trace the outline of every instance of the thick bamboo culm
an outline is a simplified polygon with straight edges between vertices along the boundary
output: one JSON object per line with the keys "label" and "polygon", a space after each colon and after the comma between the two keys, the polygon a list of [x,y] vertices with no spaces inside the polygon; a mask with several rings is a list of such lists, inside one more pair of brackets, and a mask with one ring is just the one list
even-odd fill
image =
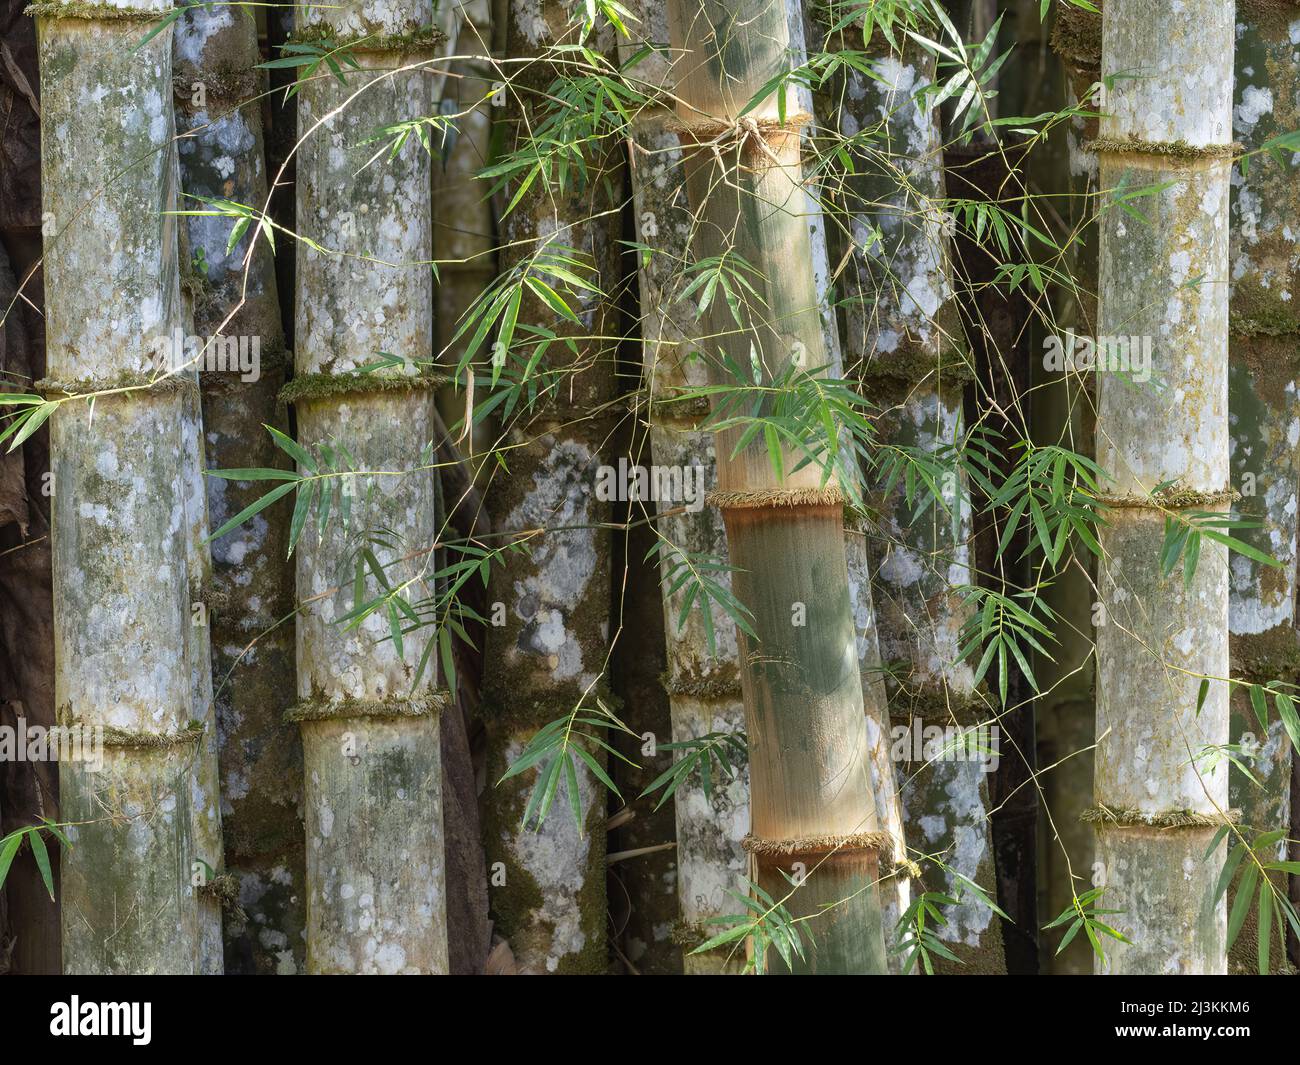
{"label": "thick bamboo culm", "polygon": [[[567,342],[553,345],[540,363],[540,372],[560,375],[558,388],[502,434],[510,453],[509,476],[496,475],[489,488],[489,506],[498,528],[509,530],[564,526],[531,544],[531,554],[513,553],[494,565],[488,599],[503,606],[505,624],[488,628],[485,653],[492,664],[483,682],[488,776],[494,785],[485,818],[487,860],[504,869],[504,882],[491,885],[489,899],[498,932],[509,941],[517,966],[525,973],[592,974],[606,971],[609,918],[606,894],[606,793],[585,764],[575,765],[581,827],[571,811],[567,780],[559,785],[553,807],[540,826],[521,824],[537,771],[500,779],[539,729],[582,704],[591,709],[611,696],[606,673],[611,629],[611,563],[610,504],[593,491],[601,466],[608,463],[616,387],[615,340],[620,247],[619,197],[622,175],[614,146],[608,142],[586,147],[587,180],[571,175],[565,187],[537,180],[500,224],[505,267],[572,248],[600,292],[572,293],[566,297],[583,324],[567,321],[535,294],[525,294],[517,320],[551,328]],[[544,92],[560,72],[572,69],[548,52],[550,45],[574,45],[580,34],[568,4],[544,0],[534,6],[512,5],[505,29],[506,54],[522,62],[507,68],[502,140],[506,153],[521,146],[548,106]],[[606,27],[586,44],[606,56],[614,53],[613,31]],[[531,352],[518,331],[512,359]]]}
{"label": "thick bamboo culm", "polygon": [[[817,97],[822,123],[847,130],[883,127],[878,147],[855,156],[855,172],[838,192],[847,216],[831,239],[847,265],[841,277],[846,366],[883,415],[876,421],[881,444],[932,453],[961,442],[963,390],[973,371],[954,300],[949,247],[941,205],[944,196],[943,147],[936,115],[919,93],[936,77],[936,58],[904,36],[900,48],[891,47],[879,29],[864,43],[860,28],[846,27],[824,46],[868,51],[880,80],[849,72],[832,80]],[[888,695],[892,722],[912,732],[931,725],[996,726],[996,708],[975,689],[971,664],[959,660],[959,632],[969,613],[956,586],[972,583],[970,490],[963,470],[944,483],[944,502],[916,519],[901,484],[888,494],[874,485],[873,499],[887,546],[875,540],[875,598],[883,659],[907,663]],[[985,904],[961,888],[954,872],[994,891],[994,859],[987,774],[982,759],[941,757],[897,765],[908,843],[913,854],[935,854],[952,872],[929,870],[930,888],[965,896],[936,933],[961,960],[960,966],[937,958],[938,971],[1005,971],[1000,921]],[[863,233],[880,232],[880,247],[866,250]],[[825,35],[827,28],[814,18],[812,31]]]}
{"label": "thick bamboo culm", "polygon": [[[798,972],[885,972],[887,967],[881,924],[879,855],[889,838],[880,831],[870,777],[870,757],[845,559],[842,493],[835,479],[825,482],[816,463],[779,477],[761,446],[733,454],[736,430],[717,434],[718,488],[712,500],[723,509],[735,595],[751,611],[758,641],[739,633],[738,650],[750,752],[752,833],[746,842],[758,884],[805,921],[809,951]],[[748,305],[745,327],[737,330],[726,308],[710,315],[709,358],[713,382],[736,384],[719,368],[718,349],[769,381],[797,358],[814,368],[826,364],[801,183],[799,127],[809,116],[791,111],[783,120],[774,97],[739,117],[761,87],[788,63],[789,34],[786,7],[764,0],[732,4],[679,0],[668,7],[676,67],[677,118],[684,154],[688,196],[704,254],[735,253],[753,268],[758,296]],[[801,457],[787,456],[786,471]]]}
{"label": "thick bamboo culm", "polygon": [[[709,333],[692,303],[677,296],[689,280],[690,244],[694,230],[682,174],[682,154],[672,110],[661,104],[637,112],[631,171],[639,239],[656,250],[639,261],[644,375],[650,394],[650,441],[655,463],[662,467],[699,467],[711,481],[716,467],[712,431],[704,424],[706,411],[673,400],[683,389],[707,384],[707,369],[693,355],[697,338]],[[729,891],[742,890],[747,864],[742,842],[748,830],[748,773],[744,772],[708,797],[694,780],[679,785],[676,797],[679,919],[675,935],[687,951],[711,934],[709,918],[742,908]],[[702,616],[694,609],[679,626],[685,589],[664,596],[665,627],[668,634],[668,683],[675,741],[689,741],[709,732],[740,732],[745,726],[738,668],[735,626],[717,604],[711,606],[716,648],[711,654]],[[861,534],[846,539],[846,558],[867,715],[873,783],[881,825],[895,839],[895,858],[904,857],[901,811],[895,787],[868,568]],[[714,507],[695,511],[669,505],[657,524],[665,538],[682,550],[726,559],[726,534],[721,515]],[[811,208],[805,214],[830,372],[839,375],[837,323],[827,292],[829,275],[822,217]],[[631,39],[619,43],[626,59],[647,43],[667,40],[667,12],[652,5],[636,4]],[[882,925],[889,938],[910,895],[907,876],[897,876],[883,899]],[[672,94],[671,58],[662,53],[637,65],[638,80]],[[710,954],[685,956],[686,971],[703,974],[742,963],[723,948]]]}
{"label": "thick bamboo culm", "polygon": [[[297,548],[299,704],[289,714],[302,727],[307,855],[307,970],[312,973],[445,973],[448,967],[438,713],[445,699],[428,669],[419,688],[413,686],[424,641],[413,638],[400,647],[390,637],[384,610],[351,630],[338,620],[353,608],[354,538],[372,531],[387,544],[371,543],[391,587],[409,583],[413,599],[432,594],[434,561],[422,549],[434,542],[438,527],[436,475],[426,457],[434,436],[433,377],[419,371],[432,360],[430,157],[414,139],[381,167],[365,165],[377,149],[367,142],[376,129],[429,114],[429,78],[418,65],[434,53],[429,0],[377,1],[353,6],[298,9],[297,34],[365,42],[351,51],[359,66],[343,84],[329,76],[308,80],[299,96],[298,232],[326,249],[298,243],[294,380],[290,386],[303,447],[343,443],[363,470],[403,472],[350,478],[343,490],[352,493],[351,534],[318,536],[309,526]],[[355,372],[387,352],[403,363],[361,376]],[[367,597],[384,594],[378,580],[366,577]]]}
{"label": "thick bamboo culm", "polygon": [[[1100,529],[1103,620],[1097,630],[1097,736],[1094,817],[1106,887],[1104,903],[1133,944],[1112,943],[1096,971],[1122,974],[1225,972],[1226,907],[1214,894],[1225,847],[1206,858],[1209,841],[1229,815],[1227,761],[1210,768],[1200,756],[1204,748],[1228,743],[1229,614],[1227,552],[1220,544],[1204,542],[1193,579],[1185,584],[1182,565],[1164,577],[1160,564],[1166,517],[1192,511],[1227,511],[1229,503],[1228,373],[1228,211],[1234,40],[1234,6],[1215,0],[1190,0],[1179,8],[1152,0],[1106,0],[1103,23],[1102,78],[1141,70],[1143,77],[1117,77],[1105,100],[1095,149],[1101,165],[1099,337],[1150,338],[1154,349],[1152,382],[1140,384],[1120,373],[1098,373],[1097,461],[1110,478],[1108,524]],[[1103,199],[1119,186],[1157,189],[1140,201],[1145,225]],[[1197,698],[1202,676],[1214,678],[1201,706]]]}
{"label": "thick bamboo culm", "polygon": [[201,733],[194,725],[188,640],[190,590],[182,393],[193,383],[157,361],[182,325],[176,220],[177,176],[171,103],[172,29],[133,49],[171,4],[143,0],[87,17],[78,5],[43,4],[37,10],[41,89],[43,208],[48,220],[44,265],[47,301],[48,380],[42,384],[52,398],[128,385],[139,386],[87,403],[72,399],[54,412],[50,422],[53,480],[53,555],[56,705],[60,724],[104,737],[104,766],[96,773],[86,761],[61,759],[61,817],[72,824],[62,867],[63,966],[67,973],[195,973],[199,966],[199,926],[191,816],[192,775]]}
{"label": "thick bamboo culm", "polygon": [[[1238,555],[1231,560],[1229,642],[1233,677],[1257,683],[1297,682],[1300,664],[1295,611],[1296,587],[1297,485],[1300,481],[1300,456],[1293,436],[1300,383],[1300,311],[1294,297],[1300,283],[1300,186],[1294,168],[1262,153],[1237,166],[1232,188],[1230,250],[1231,271],[1228,404],[1231,440],[1231,484],[1239,495],[1235,510],[1261,526],[1240,531],[1239,536],[1282,564],[1278,569]],[[1238,0],[1232,133],[1245,152],[1255,152],[1269,139],[1292,131],[1300,105],[1300,73],[1296,61],[1295,27],[1300,23],[1300,4],[1270,0]],[[1292,798],[1293,750],[1283,723],[1270,704],[1268,727],[1263,733],[1250,703],[1249,687],[1237,686],[1231,696],[1230,742],[1240,745],[1260,786],[1236,771],[1229,780],[1229,805],[1239,810],[1247,838],[1278,829],[1294,840]],[[1258,973],[1258,904],[1253,902],[1229,954],[1230,973]],[[1271,972],[1285,972],[1290,963],[1276,944],[1269,954]],[[1268,855],[1274,861],[1288,858],[1286,837]],[[1287,894],[1286,874],[1272,873],[1275,888]],[[1229,913],[1236,896],[1229,892]]]}
{"label": "thick bamboo culm", "polygon": [[[294,626],[280,623],[293,612],[293,563],[286,557],[292,501],[286,499],[212,544],[212,590],[204,599],[211,634],[216,716],[223,726],[219,764],[225,868],[214,893],[239,904],[226,908],[225,933],[232,962],[241,973],[288,974],[300,971],[304,963],[305,891],[301,814],[301,743],[297,726],[282,719],[294,698]],[[187,217],[194,336],[205,345],[198,366],[202,392],[202,431],[208,466],[217,469],[282,467],[289,461],[262,426],[289,432],[287,413],[277,396],[285,380],[286,357],[272,250],[256,227],[229,248],[230,218],[195,215]],[[178,21],[175,54],[175,104],[184,210],[209,209],[198,197],[227,199],[259,209],[267,202],[268,178],[264,144],[256,18],[249,9],[193,5]],[[266,484],[206,478],[209,522],[215,528],[257,500]]]}

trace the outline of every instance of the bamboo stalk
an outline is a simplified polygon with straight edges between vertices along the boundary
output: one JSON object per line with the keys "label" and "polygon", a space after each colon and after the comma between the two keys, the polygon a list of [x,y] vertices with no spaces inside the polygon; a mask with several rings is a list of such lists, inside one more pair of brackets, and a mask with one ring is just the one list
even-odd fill
{"label": "bamboo stalk", "polygon": [[[890,845],[879,824],[870,778],[871,762],[845,556],[841,493],[834,479],[824,486],[815,464],[778,476],[761,446],[733,453],[737,429],[717,434],[718,492],[712,497],[723,509],[735,594],[751,611],[758,640],[738,632],[737,646],[750,749],[752,833],[745,841],[758,884],[804,919],[810,950],[798,972],[883,972],[887,969],[881,923],[879,850]],[[789,20],[784,5],[679,0],[669,6],[669,25],[678,60],[676,89],[688,198],[698,224],[698,254],[739,254],[753,269],[756,290],[738,331],[725,307],[710,309],[711,344],[768,380],[798,358],[815,368],[826,363],[801,181],[799,126],[808,118],[791,108],[786,119],[771,96],[742,118],[741,110],[788,62]],[[712,382],[734,384],[709,351]],[[792,894],[785,874],[806,874]]]}
{"label": "bamboo stalk", "polygon": [[[239,902],[225,915],[231,970],[287,974],[301,971],[304,961],[305,893],[301,819],[301,744],[297,728],[282,719],[293,700],[293,627],[283,621],[293,613],[293,567],[286,557],[291,503],[287,500],[263,511],[258,520],[233,531],[212,544],[212,584],[203,598],[211,633],[216,717],[221,729],[220,773],[226,880],[218,889]],[[271,250],[255,229],[229,249],[230,218],[187,217],[195,335],[206,345],[199,369],[203,397],[202,429],[211,468],[284,468],[289,462],[261,426],[288,432],[287,413],[277,396],[285,378],[286,356]],[[188,197],[224,198],[260,209],[268,196],[254,15],[238,7],[194,7],[178,19],[174,63],[182,188]],[[217,526],[255,501],[266,490],[263,483],[207,478],[207,504]],[[203,202],[188,198],[184,209],[205,210]],[[243,264],[251,243],[255,246],[248,271]]]}
{"label": "bamboo stalk", "polygon": [[[651,450],[658,466],[715,468],[712,432],[701,424],[703,412],[669,400],[682,390],[708,383],[702,363],[689,357],[706,330],[690,301],[681,301],[693,227],[681,172],[682,153],[669,110],[656,105],[637,113],[632,172],[639,240],[656,250],[639,262],[644,374],[650,394]],[[688,949],[714,933],[707,922],[711,917],[740,911],[740,903],[726,892],[743,890],[742,876],[747,866],[742,843],[749,826],[747,772],[707,796],[694,780],[681,785],[676,792],[680,918],[677,936]],[[679,625],[686,588],[664,596],[665,626],[669,636],[668,678],[676,742],[695,739],[709,732],[739,732],[744,723],[734,626],[718,604],[710,607],[717,652],[711,655],[702,616],[695,610]],[[900,807],[894,783],[864,539],[856,530],[848,535],[845,546],[872,761],[872,781],[881,822],[896,842],[896,857],[904,857]],[[726,559],[725,529],[719,513],[711,508],[694,511],[671,508],[660,518],[659,529],[669,542],[688,552]],[[824,225],[811,200],[806,216],[823,333],[833,375],[839,375],[839,341],[833,306],[827,296],[829,276]],[[638,20],[631,39],[619,41],[626,60],[645,43],[667,41],[666,10],[641,3],[631,9]],[[898,875],[883,904],[883,929],[888,938],[910,897],[908,877]],[[636,78],[671,93],[669,58],[661,54],[634,67]],[[726,949],[712,955],[685,957],[687,972],[712,972],[727,961]],[[797,53],[802,47],[802,32],[792,43]],[[801,100],[802,110],[811,110],[811,99]]]}
{"label": "bamboo stalk", "polygon": [[[197,888],[199,917],[199,975],[222,975],[224,971],[223,921],[223,898],[228,897],[232,885],[225,873],[220,797],[217,724],[213,690],[211,635],[209,609],[212,602],[212,559],[207,537],[209,530],[205,477],[206,465],[198,371],[191,366],[182,371],[187,386],[182,394],[182,466],[188,578],[186,653],[190,671],[192,721],[201,728],[189,783],[194,855],[191,861],[191,878]],[[185,332],[192,333],[192,313],[183,295]],[[184,257],[189,242],[180,240],[181,253]]]}
{"label": "bamboo stalk", "polygon": [[[356,371],[388,351],[413,368],[429,361],[432,318],[429,157],[413,137],[397,154],[367,163],[381,146],[367,142],[378,128],[430,114],[428,75],[410,65],[432,55],[431,7],[424,1],[299,10],[296,33],[365,42],[351,51],[359,66],[343,84],[326,74],[304,83],[299,101],[298,232],[329,250],[298,244],[294,396],[302,445],[343,444],[363,470],[405,470],[400,476],[350,478],[343,490],[352,493],[351,533],[309,528],[297,548],[299,702],[290,715],[301,723],[304,750],[308,972],[445,973],[447,966],[438,711],[445,698],[437,685],[435,653],[421,685],[412,687],[427,633],[396,643],[383,610],[349,631],[339,620],[354,607],[350,581],[365,536],[394,588],[408,583],[412,600],[431,595],[433,567],[428,555],[401,561],[437,536],[436,476],[429,471],[427,449],[434,441],[431,379],[396,366],[358,377]],[[365,578],[367,598],[385,594],[372,574]],[[317,597],[342,583],[346,589]]]}
{"label": "bamboo stalk", "polygon": [[[1039,872],[1040,910],[1045,923],[1071,906],[1074,896],[1092,887],[1096,833],[1082,817],[1091,802],[1094,758],[1091,748],[1095,738],[1093,609],[1095,570],[1090,556],[1079,550],[1076,565],[1067,566],[1041,594],[1059,620],[1050,655],[1036,655],[1033,668],[1043,694],[1035,702],[1040,778],[1046,817],[1039,819],[1043,835]],[[1070,233],[1080,235],[1070,246],[1070,273],[1080,290],[1057,310],[1057,329],[1086,337],[1096,336],[1097,242],[1095,226],[1097,159],[1088,147],[1098,134],[1095,104],[1088,91],[1101,79],[1101,14],[1066,5],[1057,9],[1050,42],[1060,61],[1069,105],[1093,112],[1090,118],[1074,117],[1066,128],[1061,192],[1069,192],[1063,210]],[[1031,409],[1036,443],[1059,443],[1088,454],[1093,453],[1095,397],[1092,378],[1047,371],[1040,357],[1035,363],[1035,398]],[[1053,974],[1091,974],[1094,954],[1086,938],[1076,936],[1062,952],[1059,934],[1040,937],[1040,971]],[[1022,21],[1037,21],[1038,7],[1028,3]],[[1037,113],[1021,107],[1015,113]]]}
{"label": "bamboo stalk", "polygon": [[[1097,463],[1113,478],[1109,524],[1101,530],[1101,586],[1107,615],[1097,634],[1098,675],[1096,779],[1098,853],[1106,878],[1105,904],[1133,945],[1113,943],[1097,971],[1117,973],[1221,973],[1225,971],[1226,908],[1214,896],[1225,849],[1203,858],[1228,806],[1228,768],[1196,762],[1203,748],[1228,742],[1228,687],[1214,680],[1198,706],[1199,676],[1228,676],[1228,561],[1223,546],[1206,541],[1188,586],[1179,568],[1164,578],[1160,561],[1166,514],[1189,510],[1226,511],[1228,500],[1228,204],[1234,7],[1211,0],[1194,0],[1177,10],[1150,0],[1107,0],[1103,22],[1102,76],[1125,74],[1107,94],[1097,143],[1101,189],[1157,187],[1139,202],[1146,224],[1108,203],[1100,214],[1100,336],[1152,338],[1160,389],[1109,373],[1098,373]],[[1176,488],[1153,496],[1157,487],[1176,481]]]}
{"label": "bamboo stalk", "polygon": [[[538,372],[563,372],[558,391],[507,432],[510,477],[495,480],[488,495],[495,524],[506,529],[566,527],[538,538],[529,555],[512,554],[494,566],[488,599],[502,608],[502,624],[489,627],[485,655],[492,666],[484,680],[488,779],[497,783],[540,728],[583,704],[594,709],[596,699],[610,699],[604,675],[610,634],[610,535],[596,526],[609,519],[610,507],[593,489],[609,445],[611,403],[616,388],[613,343],[617,320],[612,300],[619,280],[619,169],[607,146],[587,157],[588,181],[561,189],[538,180],[501,221],[502,260],[508,268],[552,245],[578,250],[605,296],[584,291],[568,300],[583,324],[567,322],[531,291],[524,294],[517,321],[551,328],[577,348],[557,343],[542,359]],[[496,785],[489,796],[485,830],[489,867],[499,866],[504,881],[491,880],[490,902],[498,930],[508,940],[521,970],[534,973],[599,973],[607,966],[606,792],[581,762],[575,766],[580,825],[570,810],[569,782],[560,783],[553,808],[540,827],[521,823],[537,775],[533,769]],[[544,102],[540,95],[561,67],[545,56],[549,45],[574,43],[580,38],[569,8],[555,0],[511,8],[506,27],[506,56],[531,62],[508,68],[503,142],[508,152],[523,143]],[[588,46],[607,55],[614,47],[607,28]]]}
{"label": "bamboo stalk", "polygon": [[[1240,556],[1231,560],[1229,611],[1232,676],[1265,684],[1278,680],[1295,683],[1300,666],[1295,614],[1298,457],[1294,439],[1296,395],[1300,387],[1300,315],[1292,297],[1300,280],[1300,191],[1294,167],[1259,154],[1233,174],[1228,403],[1231,439],[1231,484],[1242,495],[1235,510],[1260,528],[1243,530],[1240,537],[1283,564],[1280,570]],[[1248,153],[1271,138],[1295,130],[1300,112],[1300,72],[1292,29],[1300,18],[1300,4],[1240,0],[1236,35],[1233,134]],[[1248,836],[1278,829],[1292,836],[1291,781],[1293,754],[1290,740],[1274,709],[1262,736],[1245,687],[1237,687],[1232,695],[1230,737],[1245,750],[1260,788],[1239,772],[1229,782],[1230,806],[1241,809]],[[1230,972],[1258,973],[1258,903],[1254,903],[1228,956]],[[1280,973],[1288,967],[1284,950],[1270,950],[1270,969]],[[1273,860],[1287,859],[1285,838],[1274,847]],[[1285,875],[1273,874],[1277,888],[1286,894]]]}
{"label": "bamboo stalk", "polygon": [[[915,94],[935,77],[935,59],[912,41],[894,51],[879,32],[865,43],[857,26],[844,28],[832,44],[870,52],[882,81],[851,74],[837,80],[818,101],[827,122],[847,137],[880,124],[889,166],[865,153],[844,192],[848,231],[838,241],[848,265],[838,281],[843,293],[846,361],[883,412],[877,423],[881,444],[931,452],[961,439],[963,387],[973,372],[953,300],[949,244],[938,202],[945,195],[941,143],[936,117],[917,102]],[[903,676],[891,677],[890,710],[895,727],[913,731],[934,723],[968,725],[991,722],[994,713],[974,686],[971,665],[958,660],[959,632],[969,614],[954,586],[971,583],[970,560],[972,531],[969,492],[964,473],[958,469],[944,489],[944,504],[915,519],[901,485],[887,493],[877,484],[873,493],[886,546],[878,545],[874,576],[881,652],[885,662],[905,662]],[[981,760],[940,758],[898,766],[909,848],[919,854],[936,854],[952,870],[993,892],[995,878],[988,784]],[[967,892],[960,905],[950,908],[948,924],[934,930],[963,962],[952,971],[1005,971],[1001,927],[989,908]],[[945,872],[932,889],[959,894],[957,877]],[[938,959],[940,971],[952,965]]]}
{"label": "bamboo stalk", "polygon": [[[433,243],[439,265],[435,296],[435,349],[442,363],[455,368],[463,353],[470,334],[455,339],[464,315],[497,274],[495,218],[488,182],[476,179],[477,172],[487,166],[491,153],[492,116],[490,103],[482,102],[457,119],[455,133],[441,144],[435,137],[436,158],[433,167]],[[441,83],[440,107],[457,114],[490,94],[491,72],[487,63],[463,60],[453,65]],[[452,55],[489,55],[491,31],[487,0],[475,0],[444,12],[442,18],[456,33]],[[463,405],[449,388],[439,399],[445,422],[450,425],[464,415]],[[479,428],[472,442],[477,445],[486,434]]]}
{"label": "bamboo stalk", "polygon": [[72,823],[62,877],[64,969],[71,973],[194,973],[199,957],[198,909],[191,879],[190,775],[197,748],[186,640],[189,615],[182,430],[184,380],[174,376],[151,388],[157,345],[181,326],[176,220],[163,214],[176,206],[176,177],[171,106],[171,28],[131,50],[169,6],[158,0],[90,12],[57,2],[37,8],[41,76],[43,208],[54,223],[46,244],[48,375],[44,386],[54,395],[94,391],[110,384],[144,386],[62,406],[51,419],[56,705],[60,724],[104,731],[104,766],[96,773],[83,761],[61,760],[61,817]]}

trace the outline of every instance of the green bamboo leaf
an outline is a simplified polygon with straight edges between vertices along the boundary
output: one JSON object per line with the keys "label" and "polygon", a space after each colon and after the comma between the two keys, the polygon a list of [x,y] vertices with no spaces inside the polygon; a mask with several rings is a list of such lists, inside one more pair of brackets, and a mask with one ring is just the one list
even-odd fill
{"label": "green bamboo leaf", "polygon": [[46,817],[40,817],[42,824],[63,847],[70,849],[72,845],[60,826]]}
{"label": "green bamboo leaf", "polygon": [[0,887],[3,887],[13,860],[21,844],[22,838],[26,830],[19,830],[0,840]]}
{"label": "green bamboo leaf", "polygon": [[241,481],[278,480],[285,481],[301,479],[301,475],[294,471],[272,468],[235,468],[223,470],[211,469],[205,471],[206,475],[223,479]]}
{"label": "green bamboo leaf", "polygon": [[457,692],[457,685],[455,661],[453,651],[451,636],[447,629],[439,629],[438,638],[440,657],[444,673],[443,685],[453,692]]}
{"label": "green bamboo leaf", "polygon": [[742,938],[750,934],[752,924],[743,924],[724,931],[708,939],[697,947],[690,951],[691,955],[704,953]]}
{"label": "green bamboo leaf", "polygon": [[1267,878],[1262,878],[1259,886],[1258,901],[1257,957],[1259,975],[1268,975],[1273,913],[1271,885]]}
{"label": "green bamboo leaf", "polygon": [[51,900],[55,900],[54,887],[51,866],[46,846],[41,836],[39,828],[34,828],[28,833],[34,857],[43,883]]}
{"label": "green bamboo leaf", "polygon": [[1258,876],[1258,867],[1252,863],[1247,866],[1237,886],[1237,892],[1229,918],[1227,946],[1230,950],[1244,922],[1254,896],[1254,890]]}
{"label": "green bamboo leaf", "polygon": [[1187,536],[1183,575],[1184,589],[1190,591],[1194,576],[1198,566],[1201,549],[1201,536],[1199,532],[1193,531]]}
{"label": "green bamboo leaf", "polygon": [[1250,700],[1261,731],[1266,734],[1268,729],[1267,713],[1264,688],[1256,682],[1250,686]]}
{"label": "green bamboo leaf", "polygon": [[1214,896],[1216,903],[1224,896],[1235,872],[1248,850],[1244,843],[1233,848],[1226,861],[1218,879]]}
{"label": "green bamboo leaf", "polygon": [[318,470],[315,462],[305,448],[280,431],[269,425],[264,425],[277,445],[281,449],[312,474],[317,474]]}
{"label": "green bamboo leaf", "polygon": [[1280,692],[1275,695],[1275,705],[1294,749],[1300,752],[1300,720],[1297,716],[1294,700],[1289,696]]}
{"label": "green bamboo leaf", "polygon": [[1057,949],[1056,954],[1059,955],[1067,948],[1082,926],[1083,922],[1082,918],[1076,916],[1073,922],[1063,937]]}
{"label": "green bamboo leaf", "polygon": [[7,453],[13,451],[32,435],[50,416],[59,404],[51,402],[44,402],[40,406],[21,416],[21,426],[16,432],[7,449]]}
{"label": "green bamboo leaf", "polygon": [[564,765],[566,789],[570,802],[570,806],[580,838],[585,834],[585,827],[583,823],[581,802],[576,771],[573,760],[567,750],[562,756]]}
{"label": "green bamboo leaf", "polygon": [[596,778],[609,790],[621,800],[622,796],[618,788],[597,759],[580,745],[574,745],[572,750],[587,766]]}
{"label": "green bamboo leaf", "polygon": [[400,617],[396,606],[391,597],[386,603],[390,635],[399,657],[404,657],[404,648]]}
{"label": "green bamboo leaf", "polygon": [[305,487],[300,486],[296,499],[290,525],[288,542],[287,557],[291,557],[295,547],[299,540],[305,524],[306,519],[312,508],[316,491],[320,488],[320,483],[315,481],[305,482]]}
{"label": "green bamboo leaf", "polygon": [[1223,545],[1238,554],[1265,565],[1280,568],[1282,563],[1249,544],[1231,536],[1211,529],[1205,529],[1201,531],[1205,537]]}

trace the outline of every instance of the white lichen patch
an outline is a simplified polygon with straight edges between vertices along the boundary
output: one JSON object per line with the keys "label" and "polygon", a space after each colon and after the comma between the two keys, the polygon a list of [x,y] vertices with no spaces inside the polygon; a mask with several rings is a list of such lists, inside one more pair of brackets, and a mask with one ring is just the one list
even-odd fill
{"label": "white lichen patch", "polygon": [[[525,964],[537,965],[546,972],[555,972],[567,956],[580,953],[588,941],[582,925],[583,912],[578,900],[587,882],[591,835],[585,830],[585,821],[603,804],[604,792],[584,766],[577,765],[578,804],[583,814],[584,824],[580,829],[572,814],[568,780],[561,780],[552,812],[538,830],[515,827],[502,833],[502,841],[514,861],[534,882],[543,902],[529,914],[529,923],[534,929],[551,928],[549,941],[540,957],[521,959]],[[522,755],[523,745],[513,740],[506,752],[506,764],[513,764]]]}

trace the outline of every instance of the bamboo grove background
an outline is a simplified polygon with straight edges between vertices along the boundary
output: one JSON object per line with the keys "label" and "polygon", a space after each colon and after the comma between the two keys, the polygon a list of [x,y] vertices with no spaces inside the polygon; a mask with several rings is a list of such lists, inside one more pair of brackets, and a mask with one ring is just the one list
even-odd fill
{"label": "bamboo grove background", "polygon": [[0,749],[0,971],[14,973],[1290,973],[1300,960],[1296,572],[1300,362],[1300,6],[1290,0],[621,0],[361,0],[331,5],[6,0],[0,8],[0,445],[0,734],[87,728],[103,742],[102,767]]}

